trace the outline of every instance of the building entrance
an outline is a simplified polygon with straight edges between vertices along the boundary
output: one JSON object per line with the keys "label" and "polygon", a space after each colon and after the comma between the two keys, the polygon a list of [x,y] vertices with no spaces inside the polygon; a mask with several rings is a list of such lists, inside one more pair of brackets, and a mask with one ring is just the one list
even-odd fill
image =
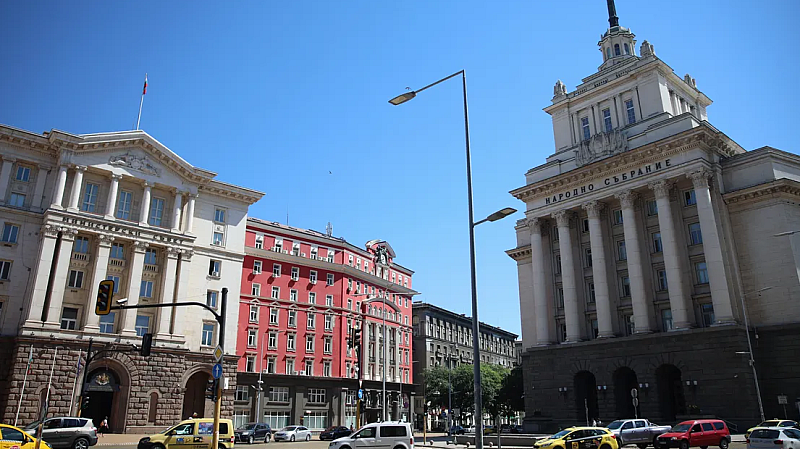
{"label": "building entrance", "polygon": [[82,412],[82,416],[92,419],[95,427],[99,427],[104,419],[108,417],[109,427],[111,432],[121,432],[123,429],[116,428],[111,424],[120,422],[115,412],[120,389],[119,377],[113,370],[106,368],[103,368],[92,371],[88,377],[89,381],[84,387],[84,391],[88,399],[88,407]]}

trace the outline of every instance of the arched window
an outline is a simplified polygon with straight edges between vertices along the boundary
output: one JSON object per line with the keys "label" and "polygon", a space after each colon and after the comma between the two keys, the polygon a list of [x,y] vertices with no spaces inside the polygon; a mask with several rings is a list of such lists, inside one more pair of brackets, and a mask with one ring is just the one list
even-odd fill
{"label": "arched window", "polygon": [[621,54],[620,48],[619,44],[614,44],[614,52],[615,56],[620,56]]}
{"label": "arched window", "polygon": [[610,47],[606,47],[606,59],[610,59],[611,57],[611,49]]}
{"label": "arched window", "polygon": [[628,44],[626,43],[624,43],[624,51],[626,55],[629,55],[630,53],[630,49]]}

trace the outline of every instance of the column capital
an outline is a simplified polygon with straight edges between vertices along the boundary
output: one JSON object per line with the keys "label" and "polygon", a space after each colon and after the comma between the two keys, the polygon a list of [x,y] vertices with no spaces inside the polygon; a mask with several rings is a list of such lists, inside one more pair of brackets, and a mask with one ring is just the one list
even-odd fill
{"label": "column capital", "polygon": [[593,219],[599,219],[601,210],[604,208],[605,204],[602,202],[596,200],[592,200],[583,204],[582,208],[587,211],[588,218]]}
{"label": "column capital", "polygon": [[635,202],[638,197],[637,193],[631,190],[625,190],[616,194],[615,193],[615,198],[619,200],[623,209],[633,208]]}
{"label": "column capital", "polygon": [[45,164],[40,163],[36,165],[40,170],[47,171],[52,169],[52,166]]}
{"label": "column capital", "polygon": [[74,165],[74,169],[77,171],[84,172],[88,169],[88,166],[84,165]]}
{"label": "column capital", "polygon": [[649,182],[648,187],[653,190],[657,199],[668,198],[670,190],[672,187],[672,183],[664,179]]}
{"label": "column capital", "polygon": [[561,210],[552,214],[552,216],[556,221],[558,228],[565,227],[569,227],[570,221],[572,214],[569,210]]}
{"label": "column capital", "polygon": [[109,235],[101,234],[97,236],[98,242],[100,246],[110,247],[112,243],[115,239],[115,237]]}
{"label": "column capital", "polygon": [[149,245],[149,243],[140,241],[135,241],[134,240],[133,245],[134,252],[142,253],[146,250]]}
{"label": "column capital", "polygon": [[2,156],[2,162],[5,163],[15,163],[17,160],[17,158],[8,156]]}
{"label": "column capital", "polygon": [[122,179],[123,177],[123,175],[119,174],[111,173],[110,178],[111,176],[112,180],[116,180],[118,181]]}
{"label": "column capital", "polygon": [[532,231],[541,232],[541,226],[545,223],[545,219],[540,217],[535,217],[533,218],[529,218],[525,219],[525,223],[528,228]]}
{"label": "column capital", "polygon": [[171,259],[177,259],[180,254],[181,254],[181,250],[179,248],[171,247],[167,247],[166,249],[167,257]]}
{"label": "column capital", "polygon": [[200,196],[199,195],[198,193],[193,193],[189,191],[186,192],[186,193],[190,199],[196,199]]}
{"label": "column capital", "polygon": [[189,262],[194,254],[194,250],[180,250],[181,258],[183,260]]}
{"label": "column capital", "polygon": [[58,236],[58,232],[62,229],[58,227],[53,225],[48,224],[41,226],[40,232],[43,236],[48,237],[54,238]]}
{"label": "column capital", "polygon": [[144,180],[142,184],[145,189],[149,189],[152,188],[153,184],[152,182],[145,181]]}
{"label": "column capital", "polygon": [[62,235],[62,239],[71,240],[69,241],[74,240],[78,233],[78,229],[65,228],[61,228]]}
{"label": "column capital", "polygon": [[713,174],[708,170],[703,168],[698,170],[692,171],[687,174],[687,176],[692,182],[695,189],[708,188],[708,181]]}

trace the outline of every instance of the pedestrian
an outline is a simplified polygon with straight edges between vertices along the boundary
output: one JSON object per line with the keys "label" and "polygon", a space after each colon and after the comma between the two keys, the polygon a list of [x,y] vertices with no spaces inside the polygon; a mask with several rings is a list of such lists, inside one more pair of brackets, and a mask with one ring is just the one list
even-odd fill
{"label": "pedestrian", "polygon": [[352,423],[350,426],[350,432],[352,433],[354,431],[354,427]]}
{"label": "pedestrian", "polygon": [[596,419],[593,419],[592,424],[593,427],[596,427],[597,426],[597,422]]}
{"label": "pedestrian", "polygon": [[197,412],[195,412],[192,414],[192,418],[194,419],[198,418],[198,416]]}
{"label": "pedestrian", "polygon": [[108,421],[108,417],[106,416],[102,421],[99,427],[99,433],[102,437],[109,430]]}

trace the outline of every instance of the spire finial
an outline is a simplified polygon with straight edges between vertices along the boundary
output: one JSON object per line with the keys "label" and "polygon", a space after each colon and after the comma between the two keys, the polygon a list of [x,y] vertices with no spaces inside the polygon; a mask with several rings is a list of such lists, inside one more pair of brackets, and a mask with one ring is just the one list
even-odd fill
{"label": "spire finial", "polygon": [[607,4],[609,19],[608,19],[610,27],[614,27],[619,26],[619,21],[616,12],[614,0],[607,0]]}

